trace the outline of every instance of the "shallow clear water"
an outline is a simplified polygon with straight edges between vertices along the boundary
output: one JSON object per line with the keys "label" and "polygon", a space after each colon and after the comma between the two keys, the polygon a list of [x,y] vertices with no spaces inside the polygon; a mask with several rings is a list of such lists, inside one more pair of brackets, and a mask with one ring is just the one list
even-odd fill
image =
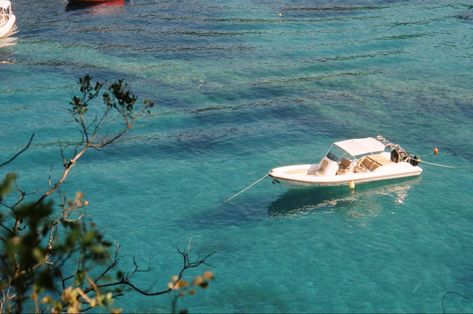
{"label": "shallow clear water", "polygon": [[[89,214],[109,237],[122,243],[122,252],[150,260],[154,272],[136,279],[145,287],[159,279],[157,287],[164,287],[181,263],[175,247],[184,247],[191,238],[196,252],[218,252],[210,261],[217,276],[210,289],[181,304],[194,312],[440,312],[443,293],[453,290],[470,296],[473,286],[472,136],[473,100],[473,9],[466,1],[302,1],[150,1],[129,1],[123,8],[114,7],[66,11],[63,1],[15,1],[13,6],[19,22],[16,44],[0,48],[0,156],[2,160],[17,150],[36,131],[34,146],[13,165],[19,170],[21,184],[32,189],[45,190],[51,164],[57,173],[61,167],[57,139],[72,139],[77,135],[66,109],[78,77],[86,73],[105,80],[125,78],[139,95],[154,99],[158,105],[154,116],[139,123],[126,139],[113,147],[87,155],[73,172],[63,190],[85,192],[91,204]],[[420,179],[339,190],[290,190],[266,180],[229,203],[223,201],[276,166],[317,161],[334,141],[381,134],[418,155],[428,155],[436,145],[441,151],[439,158],[425,157],[430,161],[462,167],[454,169],[426,166]],[[147,298],[132,294],[118,303],[128,311],[169,311],[170,297]],[[451,294],[445,300],[447,312],[473,311],[473,303]],[[0,46],[11,42],[0,40]]]}

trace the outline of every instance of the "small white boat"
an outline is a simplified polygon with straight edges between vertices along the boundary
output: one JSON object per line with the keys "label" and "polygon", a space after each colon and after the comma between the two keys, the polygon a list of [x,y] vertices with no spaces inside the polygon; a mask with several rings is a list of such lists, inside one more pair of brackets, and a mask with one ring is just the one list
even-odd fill
{"label": "small white boat", "polygon": [[418,176],[423,172],[421,168],[417,166],[420,161],[416,156],[412,156],[406,151],[398,145],[389,142],[380,135],[376,138],[370,137],[366,138],[346,140],[334,143],[326,154],[318,164],[311,164],[293,165],[275,168],[270,171],[268,175],[273,178],[275,182],[282,182],[290,185],[309,186],[334,186],[347,185],[352,188],[357,184],[385,180]]}
{"label": "small white boat", "polygon": [[13,33],[15,29],[15,26],[16,18],[12,11],[11,6],[11,2],[6,0],[0,0],[0,38],[6,37]]}

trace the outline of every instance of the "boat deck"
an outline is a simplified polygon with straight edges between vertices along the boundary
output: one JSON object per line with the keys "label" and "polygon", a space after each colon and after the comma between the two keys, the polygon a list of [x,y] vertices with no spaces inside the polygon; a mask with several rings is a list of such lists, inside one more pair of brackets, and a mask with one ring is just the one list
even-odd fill
{"label": "boat deck", "polygon": [[362,158],[355,168],[355,172],[359,172],[372,171],[376,169],[381,166],[387,165],[393,162],[381,154],[378,154],[374,155],[370,155]]}

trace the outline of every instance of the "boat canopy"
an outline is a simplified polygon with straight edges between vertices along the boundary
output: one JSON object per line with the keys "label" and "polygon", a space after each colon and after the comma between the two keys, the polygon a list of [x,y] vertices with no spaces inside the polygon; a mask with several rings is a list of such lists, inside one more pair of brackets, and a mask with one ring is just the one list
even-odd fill
{"label": "boat canopy", "polygon": [[372,137],[367,138],[346,140],[334,143],[334,145],[340,148],[349,154],[355,157],[356,156],[374,153],[382,152],[385,150],[385,146],[383,143]]}
{"label": "boat canopy", "polygon": [[5,10],[10,8],[11,4],[11,2],[6,0],[0,0],[0,9],[5,9]]}

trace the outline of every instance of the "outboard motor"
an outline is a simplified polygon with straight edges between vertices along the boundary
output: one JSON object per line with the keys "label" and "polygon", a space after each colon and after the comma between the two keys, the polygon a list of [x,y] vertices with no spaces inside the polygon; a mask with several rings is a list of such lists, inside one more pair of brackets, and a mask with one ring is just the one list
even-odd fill
{"label": "outboard motor", "polygon": [[409,159],[409,163],[413,166],[417,166],[418,165],[420,161],[418,157],[415,155]]}
{"label": "outboard motor", "polygon": [[409,153],[402,149],[398,147],[395,147],[391,152],[391,161],[395,163],[402,162],[409,162],[411,165],[416,166],[418,165],[420,161],[418,157],[416,155],[412,157]]}
{"label": "outboard motor", "polygon": [[392,162],[397,163],[399,162],[400,158],[399,152],[395,149],[394,148],[391,152],[390,158]]}
{"label": "outboard motor", "polygon": [[391,161],[395,163],[402,162],[408,160],[410,156],[409,155],[407,152],[402,149],[398,147],[395,147],[391,152]]}

